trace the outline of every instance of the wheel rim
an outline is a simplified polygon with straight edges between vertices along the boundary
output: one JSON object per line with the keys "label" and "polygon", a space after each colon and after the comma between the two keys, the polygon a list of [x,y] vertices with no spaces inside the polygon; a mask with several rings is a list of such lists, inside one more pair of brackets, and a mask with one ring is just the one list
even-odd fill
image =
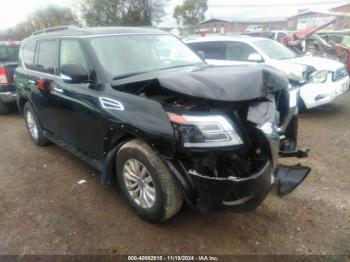
{"label": "wheel rim", "polygon": [[34,139],[38,139],[38,130],[37,125],[34,118],[32,113],[29,111],[27,111],[26,116],[26,118],[28,126],[29,131],[31,135]]}
{"label": "wheel rim", "polygon": [[156,196],[156,192],[153,180],[148,170],[142,163],[137,160],[133,159],[128,159],[124,165],[123,172],[124,181],[128,192],[133,201],[137,204],[143,208],[151,208],[155,204]]}

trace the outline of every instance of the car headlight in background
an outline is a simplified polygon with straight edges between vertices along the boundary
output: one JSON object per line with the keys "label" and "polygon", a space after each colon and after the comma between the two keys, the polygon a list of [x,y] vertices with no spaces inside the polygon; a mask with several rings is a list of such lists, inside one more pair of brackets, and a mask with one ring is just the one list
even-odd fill
{"label": "car headlight in background", "polygon": [[327,80],[328,76],[328,74],[329,72],[325,70],[321,70],[323,71],[317,71],[311,74],[310,77],[311,82],[316,83],[323,83]]}
{"label": "car headlight in background", "polygon": [[172,113],[168,113],[170,121],[176,124],[187,127],[182,131],[183,143],[184,147],[200,148],[213,147],[221,147],[228,146],[239,145],[243,144],[243,142],[233,125],[227,118],[221,115],[200,116],[186,115],[179,115]]}

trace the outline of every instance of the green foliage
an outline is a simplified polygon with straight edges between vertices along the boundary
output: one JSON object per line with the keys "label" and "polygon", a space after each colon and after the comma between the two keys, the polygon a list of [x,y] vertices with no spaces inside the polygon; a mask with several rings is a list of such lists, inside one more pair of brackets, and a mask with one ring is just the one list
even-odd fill
{"label": "green foliage", "polygon": [[10,39],[15,40],[21,40],[26,37],[30,35],[35,31],[50,27],[60,26],[65,25],[80,25],[77,16],[73,13],[71,9],[66,7],[61,7],[50,5],[46,7],[35,11],[30,15],[22,22],[18,24],[14,27],[1,34],[0,37],[2,40],[6,40]]}
{"label": "green foliage", "polygon": [[165,15],[164,8],[169,0],[80,0],[80,10],[85,23],[89,26],[120,26],[131,25],[152,25],[153,22],[160,22],[162,17]]}
{"label": "green foliage", "polygon": [[176,20],[178,24],[178,25],[182,22],[184,26],[187,26],[192,31],[196,30],[195,29],[199,24],[199,23],[205,19],[205,13],[208,9],[208,5],[207,4],[208,0],[185,0],[182,5],[179,5],[175,7],[173,16]]}

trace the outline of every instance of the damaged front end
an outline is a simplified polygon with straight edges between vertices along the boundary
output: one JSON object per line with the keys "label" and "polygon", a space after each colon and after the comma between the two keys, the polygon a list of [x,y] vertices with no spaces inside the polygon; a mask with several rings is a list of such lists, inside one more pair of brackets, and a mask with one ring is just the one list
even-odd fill
{"label": "damaged front end", "polygon": [[[167,113],[174,131],[174,157],[162,157],[181,185],[188,203],[203,213],[209,213],[223,211],[247,211],[256,209],[266,197],[277,178],[282,186],[293,174],[292,167],[279,176],[278,158],[281,151],[281,142],[290,131],[289,124],[295,116],[296,102],[298,91],[288,91],[288,79],[283,79],[283,75],[264,67],[250,67],[249,72],[256,81],[250,83],[249,90],[255,92],[248,94],[244,91],[244,84],[229,87],[225,88],[208,90],[204,88],[199,89],[198,79],[202,83],[206,83],[203,72],[199,74],[195,71],[186,74],[188,84],[190,78],[196,78],[197,88],[181,85],[181,89],[169,88],[172,76],[157,80],[148,85],[143,82],[141,95],[159,102]],[[295,150],[296,142],[288,150],[284,144],[284,152],[290,152]],[[305,178],[309,171],[293,184],[294,188]],[[183,78],[178,77],[176,81],[179,85]],[[222,96],[214,90],[227,94]],[[297,126],[293,128],[294,139]],[[211,93],[215,99],[209,99]],[[238,100],[240,94],[244,99]]]}

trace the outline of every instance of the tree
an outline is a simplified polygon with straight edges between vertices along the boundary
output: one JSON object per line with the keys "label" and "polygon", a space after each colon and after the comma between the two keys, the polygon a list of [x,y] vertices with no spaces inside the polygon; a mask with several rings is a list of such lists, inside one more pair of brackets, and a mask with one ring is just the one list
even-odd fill
{"label": "tree", "polygon": [[70,8],[65,7],[61,7],[50,5],[46,7],[35,11],[26,18],[26,20],[18,24],[13,28],[7,30],[6,34],[3,34],[9,39],[17,40],[21,40],[26,37],[30,35],[35,31],[50,27],[53,27],[65,25],[79,25],[79,21],[77,17]]}
{"label": "tree", "polygon": [[205,19],[205,13],[208,9],[208,5],[207,4],[208,0],[185,0],[182,5],[179,5],[175,7],[173,16],[176,20],[179,25],[182,20],[183,25],[189,27],[190,32],[193,33],[199,24],[199,23]]}
{"label": "tree", "polygon": [[161,21],[161,19],[165,14],[164,8],[169,0],[80,0],[80,9],[83,19],[88,26],[110,26],[133,25],[152,25],[152,23],[156,23]]}

